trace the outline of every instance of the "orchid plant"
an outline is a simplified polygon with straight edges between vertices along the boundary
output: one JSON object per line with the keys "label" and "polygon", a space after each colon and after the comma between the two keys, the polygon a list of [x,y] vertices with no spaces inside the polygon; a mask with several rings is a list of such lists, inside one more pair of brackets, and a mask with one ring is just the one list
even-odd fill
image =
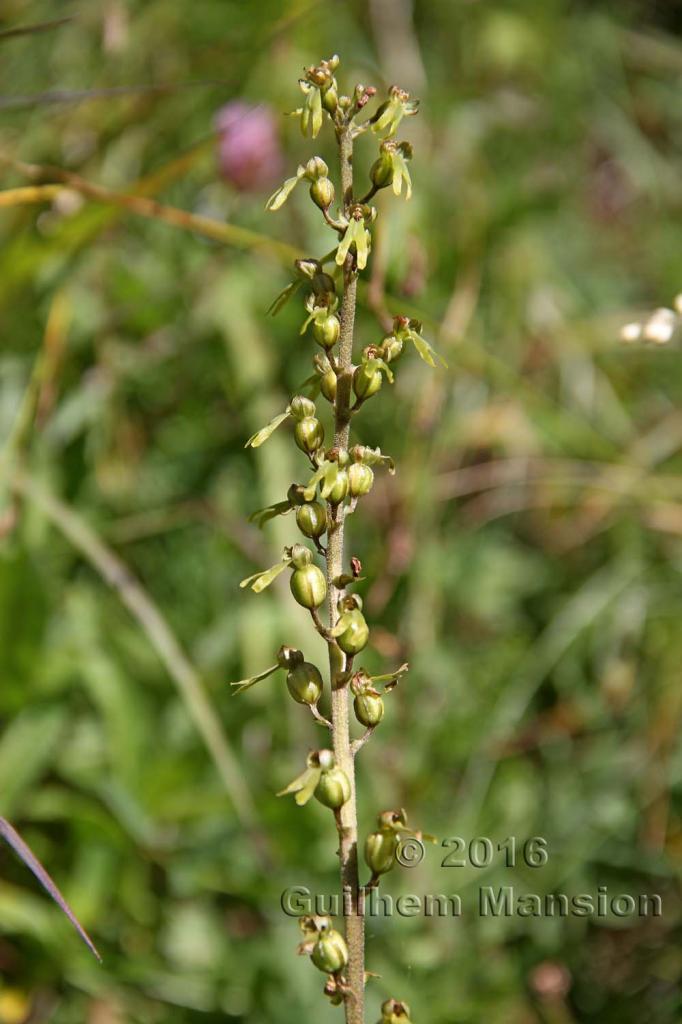
{"label": "orchid plant", "polygon": [[[308,68],[299,83],[304,101],[294,112],[304,136],[315,139],[325,126],[335,133],[340,166],[340,200],[326,161],[314,155],[278,188],[266,203],[267,210],[278,211],[300,185],[307,184],[309,195],[336,239],[329,253],[296,261],[294,278],[270,308],[274,315],[298,292],[304,291],[302,334],[310,333],[314,345],[312,375],[280,414],[246,441],[247,447],[258,448],[284,423],[293,425],[293,439],[308,467],[301,480],[292,483],[282,500],[253,513],[252,520],[262,527],[273,518],[293,512],[297,529],[312,546],[297,542],[284,549],[280,562],[241,581],[258,594],[287,571],[292,598],[310,614],[312,625],[328,644],[329,696],[320,669],[294,648],[282,645],[273,664],[252,677],[232,684],[237,694],[282,670],[289,694],[329,732],[329,744],[308,753],[303,771],[278,794],[292,796],[300,807],[313,798],[332,810],[337,830],[345,921],[343,935],[326,916],[301,918],[303,937],[299,949],[326,977],[323,991],[333,1004],[344,1005],[346,1024],[364,1024],[365,944],[363,909],[364,887],[360,885],[356,796],[356,756],[385,716],[384,699],[408,670],[406,663],[375,677],[355,663],[369,643],[370,631],[356,587],[362,578],[358,559],[346,560],[345,523],[373,487],[375,470],[396,471],[392,458],[350,436],[361,407],[393,383],[396,363],[410,343],[430,367],[445,363],[423,336],[421,324],[407,316],[395,315],[391,331],[355,353],[354,333],[358,276],[368,265],[377,210],[370,202],[383,188],[410,200],[412,145],[395,137],[404,120],[416,114],[419,103],[395,85],[372,115],[365,112],[377,89],[358,84],[350,95],[339,92],[336,76],[338,56]],[[378,886],[381,877],[394,866],[400,836],[408,834],[431,839],[409,828],[404,810],[383,810],[364,843],[364,857],[369,869],[368,887]],[[373,134],[379,153],[369,169],[367,187],[356,194],[353,163],[354,140],[363,133]],[[410,1009],[392,997],[383,1002],[381,1024],[410,1024]],[[334,432],[327,442],[321,402],[330,408]],[[365,729],[357,738],[351,739],[351,716]],[[329,717],[319,709],[322,698],[330,703]]]}

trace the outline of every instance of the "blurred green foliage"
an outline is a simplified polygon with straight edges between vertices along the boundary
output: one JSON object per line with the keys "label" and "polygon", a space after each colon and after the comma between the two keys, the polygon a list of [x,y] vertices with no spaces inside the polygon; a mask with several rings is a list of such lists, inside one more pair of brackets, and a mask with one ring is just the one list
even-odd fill
{"label": "blurred green foliage", "polygon": [[[351,525],[351,550],[362,559],[373,639],[368,669],[411,663],[378,734],[360,756],[360,809],[365,832],[380,809],[404,804],[415,823],[441,836],[547,837],[551,857],[545,868],[440,868],[444,850],[429,850],[424,865],[387,876],[386,892],[462,893],[462,919],[396,918],[369,922],[370,1018],[387,994],[408,1000],[421,1024],[669,1023],[680,1019],[681,754],[682,378],[680,350],[621,349],[617,329],[639,312],[669,301],[682,287],[680,235],[682,20],[678,3],[544,0],[415,0],[331,2],[104,0],[100,3],[4,0],[0,31],[53,18],[72,19],[41,33],[0,38],[0,138],[3,190],[28,184],[11,160],[58,166],[118,192],[134,193],[141,181],[164,203],[285,240],[312,255],[330,247],[302,189],[276,217],[262,211],[268,193],[238,193],[219,177],[211,134],[218,107],[236,97],[285,111],[296,105],[300,66],[339,51],[345,82],[400,83],[422,98],[422,113],[405,128],[415,147],[412,203],[379,202],[385,217],[374,251],[374,288],[391,311],[420,316],[452,369],[435,373],[405,355],[396,380],[362,413],[361,438],[396,456],[398,475],[381,479]],[[4,491],[0,556],[0,805],[51,871],[105,955],[100,969],[10,852],[0,854],[0,1023],[53,1020],[56,1024],[235,1020],[258,1024],[340,1019],[320,996],[322,978],[295,950],[299,931],[278,905],[286,884],[336,891],[334,836],[324,808],[297,809],[273,795],[298,769],[320,732],[275,679],[232,701],[226,683],[265,667],[282,641],[323,657],[304,616],[277,587],[258,598],[238,592],[238,580],[271,561],[292,535],[287,519],[257,532],[244,523],[248,512],[280,497],[302,468],[277,434],[256,456],[242,446],[310,372],[294,303],[273,321],[264,312],[289,273],[265,246],[244,250],[68,192],[51,202],[0,208],[0,435],[9,476],[17,466],[76,513],[142,582],[202,679],[255,807],[255,827],[239,817],[187,706],[139,621],[34,499]],[[482,883],[529,891],[661,893],[662,918],[481,919],[471,908]],[[282,117],[282,142],[291,168],[316,150]],[[359,344],[376,340],[380,329],[365,301],[358,321]],[[371,139],[358,146],[357,174],[373,156]]]}

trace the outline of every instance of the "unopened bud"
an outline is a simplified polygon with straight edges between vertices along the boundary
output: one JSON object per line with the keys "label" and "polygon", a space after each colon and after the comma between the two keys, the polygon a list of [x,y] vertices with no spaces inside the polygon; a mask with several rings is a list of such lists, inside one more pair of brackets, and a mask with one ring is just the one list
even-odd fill
{"label": "unopened bud", "polygon": [[337,108],[338,104],[338,93],[334,83],[333,83],[327,88],[322,90],[322,105],[329,113],[333,115]]}
{"label": "unopened bud", "polygon": [[314,793],[316,799],[324,805],[332,809],[337,809],[350,799],[351,791],[350,783],[345,772],[340,767],[334,767],[323,771]]}
{"label": "unopened bud", "polygon": [[294,435],[297,446],[304,452],[308,454],[312,454],[322,446],[324,439],[324,429],[322,424],[315,416],[307,416],[297,422],[294,429]]}
{"label": "unopened bud", "polygon": [[297,484],[292,484],[287,491],[287,499],[292,506],[300,506],[305,502],[305,498],[303,492],[305,488],[301,485]]}
{"label": "unopened bud", "polygon": [[349,493],[351,497],[360,497],[368,494],[372,487],[374,480],[374,474],[371,468],[355,461],[348,469],[349,487]]}
{"label": "unopened bud", "polygon": [[354,699],[354,710],[357,720],[362,724],[368,728],[374,728],[380,723],[384,715],[384,703],[380,693],[364,692],[357,695]]}
{"label": "unopened bud", "polygon": [[294,261],[294,266],[299,276],[305,278],[312,280],[316,275],[320,274],[322,269],[319,261],[311,258],[305,259],[298,259]]}
{"label": "unopened bud", "polygon": [[335,189],[331,180],[327,177],[320,177],[311,184],[309,192],[314,203],[322,210],[328,210],[334,201],[335,195]]}
{"label": "unopened bud", "polygon": [[305,176],[313,182],[321,178],[327,178],[329,170],[328,166],[322,158],[316,156],[309,159],[305,165]]}
{"label": "unopened bud", "polygon": [[338,341],[340,334],[340,321],[337,315],[332,313],[324,317],[313,321],[312,331],[316,342],[327,349],[332,348]]}
{"label": "unopened bud", "polygon": [[291,401],[289,407],[293,418],[300,421],[306,417],[314,417],[316,410],[315,405],[313,401],[301,395],[296,395]]}
{"label": "unopened bud", "polygon": [[404,831],[408,829],[406,811],[402,808],[398,808],[400,809],[381,812],[378,817],[377,822],[379,829],[383,831],[390,830],[397,832]]}
{"label": "unopened bud", "polygon": [[296,522],[299,528],[304,535],[310,538],[318,538],[327,530],[327,517],[325,508],[320,502],[311,502],[300,505],[296,511]]}
{"label": "unopened bud", "polygon": [[323,681],[319,671],[312,663],[304,662],[293,666],[287,673],[286,682],[290,694],[297,703],[312,706],[316,705],[320,698],[323,688]]}
{"label": "unopened bud", "polygon": [[371,182],[377,190],[388,186],[392,183],[394,173],[392,160],[389,153],[383,151],[371,166],[369,174]]}
{"label": "unopened bud", "polygon": [[329,402],[334,403],[336,398],[337,384],[337,377],[332,368],[322,376],[320,383],[320,389],[322,394]]}
{"label": "unopened bud", "polygon": [[392,335],[388,335],[383,341],[380,347],[380,352],[382,357],[386,362],[390,362],[399,357],[402,352],[404,345],[403,341]]}
{"label": "unopened bud", "polygon": [[369,628],[363,614],[358,608],[343,614],[342,621],[345,629],[337,638],[338,647],[350,656],[354,656],[364,649],[369,639]]}
{"label": "unopened bud", "polygon": [[377,876],[388,872],[394,865],[396,852],[399,840],[395,833],[379,831],[367,836],[364,849],[365,860],[373,875]]}
{"label": "unopened bud", "polygon": [[335,974],[344,968],[348,961],[348,950],[343,936],[336,930],[330,928],[321,932],[311,954],[312,963],[320,970],[328,974]]}
{"label": "unopened bud", "polygon": [[347,496],[349,488],[349,482],[348,471],[345,469],[340,469],[331,487],[322,489],[322,496],[332,505],[339,505]]}
{"label": "unopened bud", "polygon": [[353,389],[357,397],[363,400],[367,399],[377,393],[381,388],[383,381],[381,370],[376,365],[374,359],[367,362],[364,362],[356,368],[353,378]]}
{"label": "unopened bud", "polygon": [[289,669],[293,668],[303,663],[304,659],[303,654],[301,651],[286,645],[282,645],[279,650],[277,656],[277,662],[280,668]]}
{"label": "unopened bud", "polygon": [[381,1009],[382,1017],[381,1024],[410,1024],[410,1007],[405,1003],[390,999],[383,1003]]}
{"label": "unopened bud", "polygon": [[302,569],[294,571],[290,580],[290,588],[295,600],[303,607],[310,609],[316,608],[322,605],[326,597],[327,589],[325,577],[321,570],[316,565],[310,565]]}

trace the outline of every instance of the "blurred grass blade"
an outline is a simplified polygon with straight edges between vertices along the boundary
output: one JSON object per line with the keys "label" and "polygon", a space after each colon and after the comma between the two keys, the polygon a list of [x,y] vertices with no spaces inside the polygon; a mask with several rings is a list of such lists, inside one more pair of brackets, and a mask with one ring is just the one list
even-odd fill
{"label": "blurred grass blade", "polygon": [[0,835],[29,869],[76,929],[80,937],[101,964],[102,959],[94,944],[78,920],[71,908],[50,876],[11,824],[4,818],[0,817]]}
{"label": "blurred grass blade", "polygon": [[43,513],[93,566],[116,592],[122,602],[141,627],[176,685],[191,718],[210,754],[242,824],[256,833],[257,816],[250,791],[217,715],[200,678],[159,609],[125,564],[105,545],[87,523],[71,509],[27,474],[17,471],[11,479],[11,487],[37,505]]}

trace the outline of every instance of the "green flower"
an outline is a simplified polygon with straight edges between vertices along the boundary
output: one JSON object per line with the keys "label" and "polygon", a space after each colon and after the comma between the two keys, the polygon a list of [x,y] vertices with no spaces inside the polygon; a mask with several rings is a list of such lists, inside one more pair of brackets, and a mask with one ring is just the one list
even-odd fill
{"label": "green flower", "polygon": [[436,359],[440,362],[443,367],[447,369],[447,362],[420,334],[422,326],[419,321],[402,316],[394,317],[394,336],[401,341],[409,341],[413,343],[420,357],[432,368],[436,368]]}
{"label": "green flower", "polygon": [[[353,249],[356,255],[357,266],[360,271],[366,267],[371,245],[371,234],[364,224],[368,216],[366,212],[367,208],[358,204],[352,208],[350,220],[336,252],[335,261],[337,265],[342,266],[349,252]],[[373,219],[371,212],[368,219]]]}
{"label": "green flower", "polygon": [[282,207],[298,183],[304,178],[313,184],[328,180],[328,167],[322,158],[316,156],[310,159],[305,166],[299,165],[295,176],[286,179],[283,183],[268,199],[265,208],[269,211],[276,211]]}
{"label": "green flower", "polygon": [[392,185],[394,194],[399,197],[402,192],[403,183],[405,183],[405,198],[410,200],[412,193],[412,182],[407,163],[412,157],[412,147],[408,142],[396,143],[390,139],[381,143],[379,157],[372,166],[370,170],[370,178],[376,190]]}
{"label": "green flower", "polygon": [[392,86],[389,91],[389,99],[382,104],[377,112],[371,120],[372,131],[386,139],[393,136],[404,117],[415,115],[418,111],[419,101],[415,100],[411,101],[407,92],[396,86]]}
{"label": "green flower", "polygon": [[323,114],[322,97],[320,89],[305,79],[299,79],[299,85],[304,97],[303,106],[298,108],[291,112],[290,116],[295,116],[299,118],[301,131],[304,137],[316,138],[320,131],[323,121]]}

